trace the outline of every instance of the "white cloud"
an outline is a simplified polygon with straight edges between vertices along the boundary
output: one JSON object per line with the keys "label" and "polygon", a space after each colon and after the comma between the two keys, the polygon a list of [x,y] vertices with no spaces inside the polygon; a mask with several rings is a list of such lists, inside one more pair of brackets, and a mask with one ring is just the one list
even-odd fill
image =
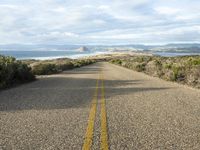
{"label": "white cloud", "polygon": [[106,5],[100,5],[98,8],[105,11],[106,9],[106,11],[109,10],[110,10],[110,6]]}
{"label": "white cloud", "polygon": [[165,15],[177,15],[180,11],[181,10],[177,8],[167,7],[163,6],[165,7],[161,6],[163,7],[158,7],[154,9],[158,12],[157,13]]}
{"label": "white cloud", "polygon": [[17,9],[18,7],[14,5],[6,4],[1,4],[0,7],[0,9]]}
{"label": "white cloud", "polygon": [[128,0],[109,0],[111,1],[104,0],[100,1],[94,0],[32,0],[28,1],[24,0],[0,0],[0,44],[11,43],[49,43],[47,42],[79,44],[80,43],[111,43],[116,44],[116,42],[124,43],[169,42],[193,41],[198,41],[200,20],[200,1],[190,0],[182,0],[184,1],[172,0],[169,2],[161,0],[156,1],[154,0],[142,0],[138,1]]}

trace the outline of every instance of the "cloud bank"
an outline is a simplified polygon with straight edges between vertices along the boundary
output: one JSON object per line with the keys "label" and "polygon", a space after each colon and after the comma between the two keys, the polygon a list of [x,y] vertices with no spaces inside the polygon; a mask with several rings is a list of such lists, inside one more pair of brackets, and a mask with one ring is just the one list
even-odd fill
{"label": "cloud bank", "polygon": [[26,44],[135,44],[139,43],[148,44],[152,44],[176,42],[200,42],[200,1],[194,0],[171,0],[167,1],[161,0],[141,0],[137,1],[133,0],[109,0],[111,1],[103,0],[99,1],[95,0],[0,0],[0,44],[9,44],[13,43]]}

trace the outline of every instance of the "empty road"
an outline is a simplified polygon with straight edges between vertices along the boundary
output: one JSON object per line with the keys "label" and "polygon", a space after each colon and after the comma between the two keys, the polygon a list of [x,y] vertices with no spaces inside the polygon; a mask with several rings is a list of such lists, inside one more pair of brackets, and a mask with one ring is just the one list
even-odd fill
{"label": "empty road", "polygon": [[60,74],[39,77],[37,81],[19,86],[6,90],[0,91],[0,150],[51,150],[62,149],[64,150],[95,149],[128,150],[184,150],[200,150],[200,90],[194,89],[148,76],[142,73],[135,72],[124,68],[107,63],[102,62],[80,68],[64,72]]}

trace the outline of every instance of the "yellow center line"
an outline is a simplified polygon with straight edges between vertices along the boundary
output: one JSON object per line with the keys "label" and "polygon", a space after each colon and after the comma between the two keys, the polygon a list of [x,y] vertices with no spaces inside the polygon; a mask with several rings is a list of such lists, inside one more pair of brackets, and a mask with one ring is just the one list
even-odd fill
{"label": "yellow center line", "polygon": [[92,145],[93,139],[94,128],[95,122],[96,112],[97,107],[97,103],[99,80],[101,80],[101,102],[100,100],[101,106],[100,114],[101,126],[101,133],[100,138],[101,142],[100,146],[101,150],[108,150],[109,148],[108,141],[107,124],[107,117],[106,110],[105,95],[104,82],[103,73],[101,73],[98,79],[97,78],[95,93],[93,98],[91,107],[88,122],[88,124],[85,136],[84,143],[82,149],[83,150],[90,150]]}
{"label": "yellow center line", "polygon": [[106,111],[105,96],[104,83],[103,72],[101,75],[101,84],[102,82],[101,87],[101,137],[100,135],[101,143],[101,150],[107,150],[109,149],[108,140],[107,125],[107,118]]}
{"label": "yellow center line", "polygon": [[94,129],[95,119],[97,106],[97,102],[98,90],[99,79],[97,79],[95,93],[93,98],[91,107],[89,116],[87,130],[85,136],[84,143],[82,149],[83,150],[90,150],[92,145],[93,135]]}

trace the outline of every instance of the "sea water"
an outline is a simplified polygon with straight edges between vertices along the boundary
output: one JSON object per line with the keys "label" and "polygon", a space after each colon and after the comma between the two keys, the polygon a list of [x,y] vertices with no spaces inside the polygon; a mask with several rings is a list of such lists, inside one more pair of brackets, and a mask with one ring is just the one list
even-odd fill
{"label": "sea water", "polygon": [[11,50],[9,51],[0,51],[0,55],[11,56],[12,56],[19,60],[28,59],[35,59],[44,60],[48,59],[65,58],[72,58],[72,59],[81,57],[95,55],[100,54],[105,52],[100,51],[102,52],[95,51],[91,52],[92,51],[84,52],[73,51],[65,50],[55,50],[47,51],[49,50],[37,51],[32,51],[34,50],[27,51]]}
{"label": "sea water", "polygon": [[[2,51],[0,49],[0,55],[11,56],[12,56],[19,60],[28,59],[35,59],[44,60],[48,59],[65,58],[71,58],[73,59],[88,56],[96,55],[101,54],[109,53],[111,52],[105,51],[93,51],[81,52],[73,50],[37,50],[31,50],[27,51],[23,50],[23,51],[18,50],[14,50]],[[164,56],[171,57],[179,56],[192,55],[200,55],[200,53],[178,53],[160,52],[153,52],[154,55]]]}

